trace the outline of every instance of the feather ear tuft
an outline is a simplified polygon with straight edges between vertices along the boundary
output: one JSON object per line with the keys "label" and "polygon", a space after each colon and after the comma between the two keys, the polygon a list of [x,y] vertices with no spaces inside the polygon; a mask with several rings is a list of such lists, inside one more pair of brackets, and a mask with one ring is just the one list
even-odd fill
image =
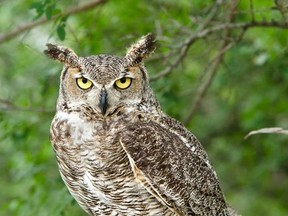
{"label": "feather ear tuft", "polygon": [[136,65],[142,63],[145,59],[149,57],[150,54],[154,51],[156,47],[156,43],[154,35],[150,33],[146,35],[141,37],[136,43],[132,44],[128,50],[127,51],[125,58],[127,59],[128,63],[128,65]]}
{"label": "feather ear tuft", "polygon": [[78,67],[79,65],[78,61],[78,57],[74,51],[68,48],[54,44],[48,43],[46,44],[47,48],[48,49],[44,50],[44,54],[50,58],[73,67]]}

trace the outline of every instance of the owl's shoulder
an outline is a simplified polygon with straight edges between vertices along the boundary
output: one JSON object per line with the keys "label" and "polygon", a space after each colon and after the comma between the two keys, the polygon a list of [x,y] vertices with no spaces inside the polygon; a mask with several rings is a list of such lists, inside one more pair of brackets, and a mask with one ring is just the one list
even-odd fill
{"label": "owl's shoulder", "polygon": [[207,160],[208,160],[208,156],[202,145],[193,133],[186,128],[181,122],[165,114],[164,113],[161,117],[156,119],[156,122],[168,130],[172,133],[177,135],[187,147],[189,147],[195,154],[199,155],[202,159]]}
{"label": "owl's shoulder", "polygon": [[[163,134],[164,136],[167,135],[174,137],[178,137],[181,142],[181,146],[185,146],[189,148],[193,153],[197,155],[201,158],[209,163],[208,156],[202,145],[193,133],[188,130],[181,122],[169,116],[162,112],[151,114],[144,113],[143,115],[138,115],[140,116],[139,120],[135,123],[131,123],[127,126],[126,130],[138,131],[144,134],[146,133],[145,128],[148,126],[154,129],[154,131]],[[143,131],[140,129],[143,128]]]}

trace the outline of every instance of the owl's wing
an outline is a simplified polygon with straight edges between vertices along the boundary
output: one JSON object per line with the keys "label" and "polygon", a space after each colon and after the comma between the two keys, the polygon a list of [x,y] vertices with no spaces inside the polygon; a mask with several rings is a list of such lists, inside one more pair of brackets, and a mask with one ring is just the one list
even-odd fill
{"label": "owl's wing", "polygon": [[[120,142],[127,154],[136,179],[142,183],[150,193],[156,197],[161,202],[172,210],[181,215],[226,215],[225,210],[227,207],[215,173],[212,168],[206,156],[207,156],[203,148],[199,149],[200,143],[184,143],[187,141],[187,130],[179,124],[177,129],[171,131],[160,123],[151,121],[147,123],[143,122],[134,123],[127,127],[125,131],[121,135]],[[190,133],[193,141],[197,139]],[[186,136],[181,136],[182,131]]]}

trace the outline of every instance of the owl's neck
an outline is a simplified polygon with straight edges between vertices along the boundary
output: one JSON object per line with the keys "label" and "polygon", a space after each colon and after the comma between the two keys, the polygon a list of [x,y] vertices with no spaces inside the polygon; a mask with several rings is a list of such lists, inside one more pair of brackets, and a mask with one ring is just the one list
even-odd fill
{"label": "owl's neck", "polygon": [[161,113],[161,109],[160,104],[156,98],[152,90],[148,87],[148,89],[146,89],[146,92],[143,97],[141,101],[137,106],[140,111],[149,114],[159,114]]}

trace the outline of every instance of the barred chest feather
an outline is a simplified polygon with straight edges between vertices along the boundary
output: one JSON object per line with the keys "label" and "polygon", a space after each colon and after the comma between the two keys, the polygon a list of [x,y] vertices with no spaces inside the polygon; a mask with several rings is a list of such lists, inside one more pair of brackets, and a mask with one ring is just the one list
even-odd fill
{"label": "barred chest feather", "polygon": [[135,179],[127,156],[119,142],[119,135],[121,131],[128,122],[132,123],[135,119],[133,115],[124,115],[114,116],[113,120],[88,120],[82,117],[79,112],[68,112],[58,111],[55,116],[51,126],[50,132],[51,140],[56,156],[61,176],[68,188],[70,192],[82,208],[91,215],[127,215],[127,212],[132,215],[175,215],[167,207],[163,205],[140,184]]}

